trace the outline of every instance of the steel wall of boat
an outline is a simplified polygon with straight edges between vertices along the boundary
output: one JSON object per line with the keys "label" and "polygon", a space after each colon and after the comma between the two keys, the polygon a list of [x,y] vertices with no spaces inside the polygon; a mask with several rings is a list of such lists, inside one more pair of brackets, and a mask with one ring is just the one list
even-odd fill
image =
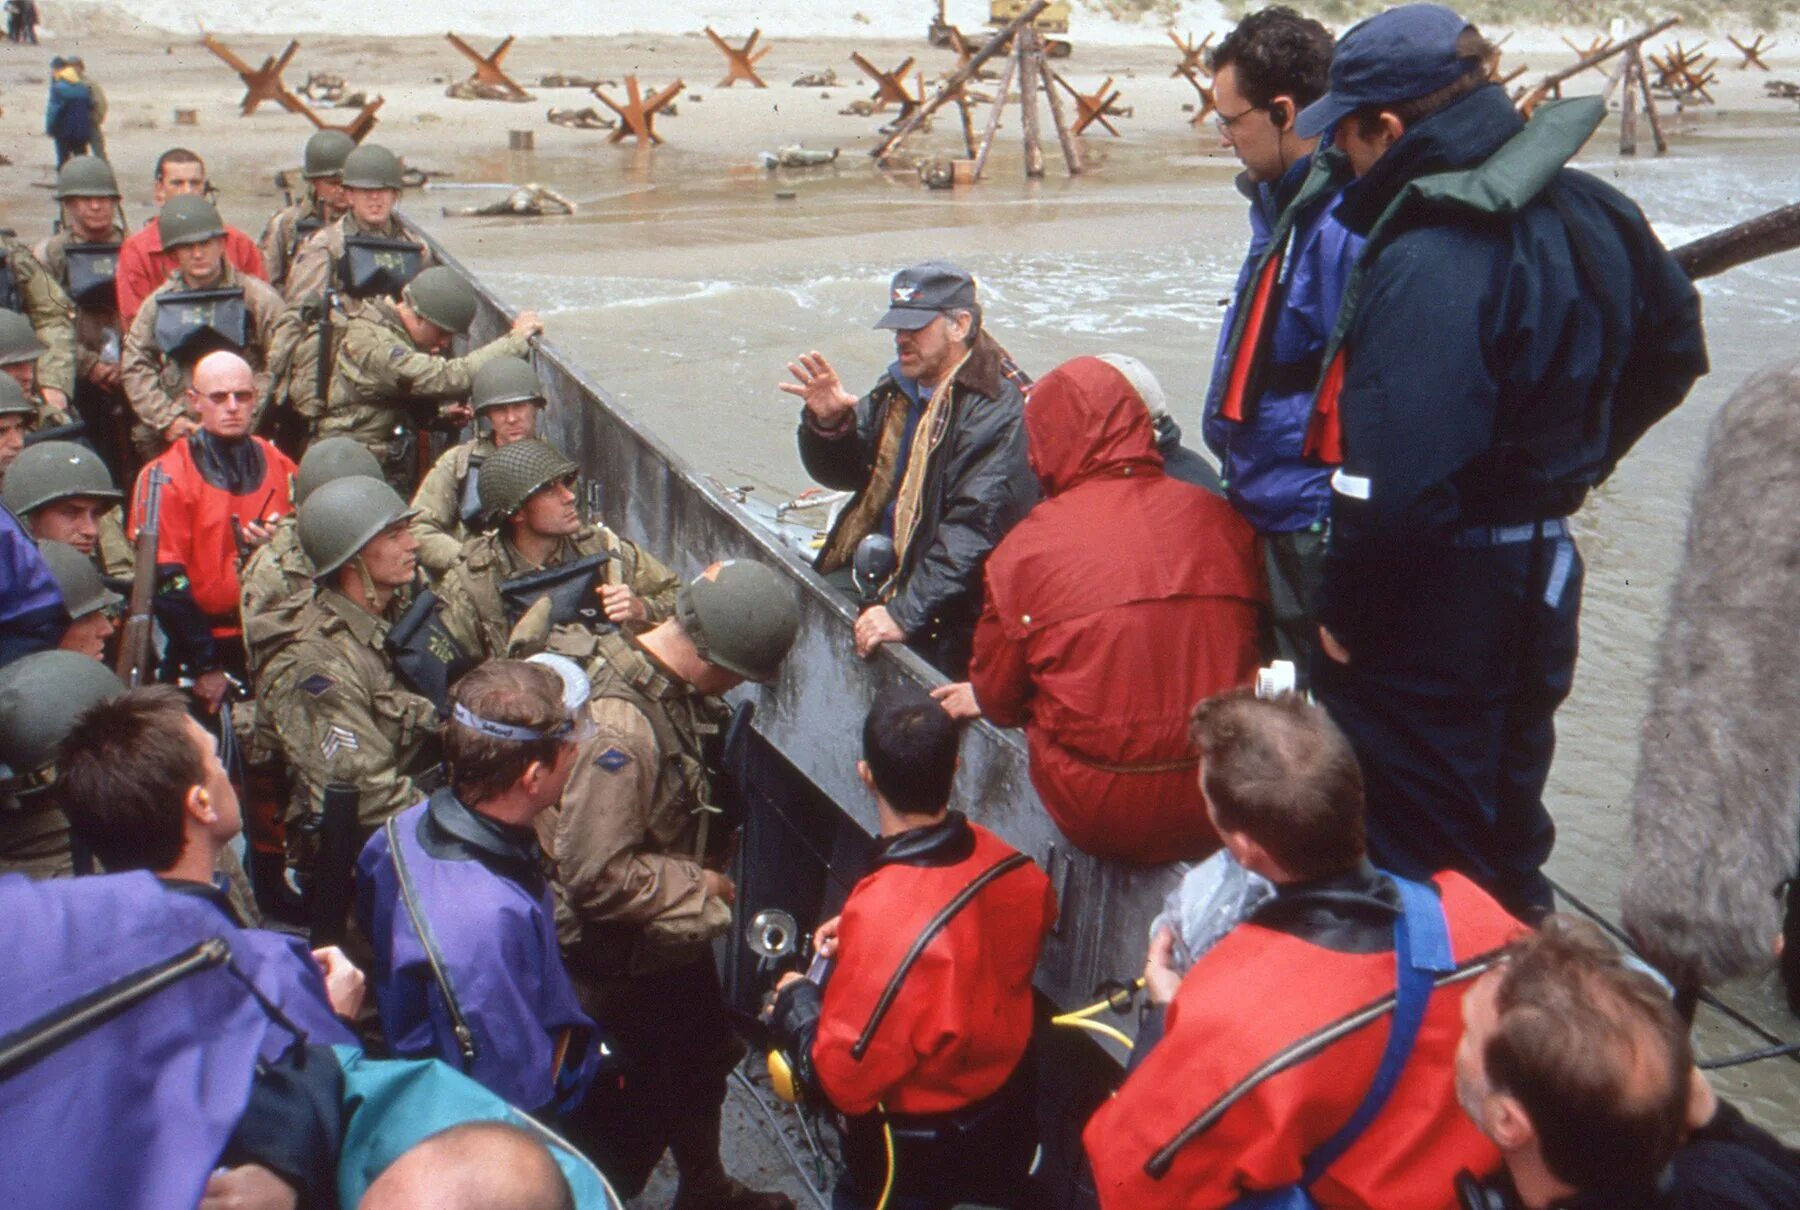
{"label": "steel wall of boat", "polygon": [[[685,578],[719,557],[748,557],[782,567],[799,586],[802,618],[799,639],[775,685],[743,690],[756,704],[755,731],[868,834],[877,830],[873,807],[856,774],[862,720],[875,694],[885,685],[908,681],[928,688],[943,678],[911,653],[891,646],[871,663],[854,655],[851,604],[734,505],[706,484],[658,437],[614,405],[608,394],[552,345],[539,339],[533,356],[549,405],[540,428],[600,486],[607,524],[665,559]],[[1019,734],[982,724],[967,731],[956,786],[958,807],[1033,857],[1049,872],[1060,898],[1062,918],[1038,968],[1037,985],[1052,1001],[1067,1008],[1087,1003],[1102,980],[1135,978],[1142,960],[1148,923],[1180,874],[1173,868],[1135,868],[1097,861],[1070,847],[1046,814],[1028,780],[1026,748]],[[476,346],[505,332],[514,311],[434,242],[435,255],[474,281],[482,303],[470,338]]]}

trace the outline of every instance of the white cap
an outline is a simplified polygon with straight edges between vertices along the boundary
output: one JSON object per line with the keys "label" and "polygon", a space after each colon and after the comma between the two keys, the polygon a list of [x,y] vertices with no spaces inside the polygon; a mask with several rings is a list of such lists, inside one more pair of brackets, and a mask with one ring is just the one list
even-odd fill
{"label": "white cap", "polygon": [[1098,359],[1110,365],[1121,373],[1146,405],[1153,420],[1159,420],[1168,414],[1167,398],[1157,378],[1147,365],[1137,358],[1123,354],[1109,353],[1100,355]]}

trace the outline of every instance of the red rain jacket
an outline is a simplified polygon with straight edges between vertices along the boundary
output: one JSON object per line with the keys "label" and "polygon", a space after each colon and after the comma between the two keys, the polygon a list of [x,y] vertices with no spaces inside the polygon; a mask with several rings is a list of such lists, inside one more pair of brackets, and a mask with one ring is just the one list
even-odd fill
{"label": "red rain jacket", "polygon": [[985,716],[998,725],[1026,727],[1032,781],[1053,819],[1074,844],[1100,857],[1150,863],[1203,856],[1217,845],[1202,803],[1187,735],[1190,710],[1201,699],[1252,681],[1259,658],[1259,614],[1266,597],[1253,531],[1224,500],[1164,475],[1148,409],[1120,372],[1096,357],[1069,361],[1032,386],[1024,412],[1031,462],[1046,496],[999,544],[986,565],[986,604],[976,632],[970,679]]}
{"label": "red rain jacket", "polygon": [[[1386,1043],[1392,1014],[1353,1032],[1313,1058],[1261,1081],[1205,1132],[1184,1146],[1161,1181],[1145,1174],[1145,1163],[1236,1084],[1282,1049],[1394,991],[1397,971],[1394,952],[1347,953],[1251,922],[1228,933],[1187,974],[1166,1013],[1163,1037],[1089,1122],[1083,1136],[1103,1210],[1198,1210],[1229,1206],[1246,1193],[1275,1189],[1299,1179],[1306,1155],[1347,1122],[1369,1089]],[[1499,1154],[1467,1117],[1456,1100],[1454,1060],[1463,1030],[1460,1000],[1472,983],[1463,981],[1434,992],[1413,1051],[1390,1100],[1355,1143],[1310,1189],[1323,1210],[1448,1210],[1456,1204],[1452,1181],[1462,1168],[1484,1175],[1498,1168]],[[1525,929],[1463,876],[1446,872],[1433,879],[1442,894],[1455,959],[1459,964],[1505,946]]]}
{"label": "red rain jacket", "polygon": [[1045,873],[1030,862],[1008,871],[980,889],[930,943],[912,967],[860,1061],[851,1055],[890,979],[928,923],[970,882],[1016,851],[985,829],[953,815],[943,826],[966,827],[974,845],[965,853],[938,842],[933,853],[910,859],[896,851],[853,888],[841,914],[837,964],[826,986],[811,1055],[818,1082],[836,1109],[855,1117],[882,1105],[893,1114],[949,1113],[997,1092],[1011,1074],[1028,1047],[1033,1025],[1032,975],[1057,908]]}

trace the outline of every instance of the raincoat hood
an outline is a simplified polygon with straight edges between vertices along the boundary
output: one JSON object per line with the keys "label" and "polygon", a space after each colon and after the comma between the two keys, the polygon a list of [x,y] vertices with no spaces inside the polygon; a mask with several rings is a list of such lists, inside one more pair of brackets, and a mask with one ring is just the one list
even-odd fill
{"label": "raincoat hood", "polygon": [[1047,497],[1058,495],[1085,481],[1102,476],[1115,477],[1161,473],[1163,460],[1157,447],[1155,427],[1146,404],[1119,370],[1096,357],[1087,356],[1068,361],[1032,385],[1024,410],[1031,466]]}

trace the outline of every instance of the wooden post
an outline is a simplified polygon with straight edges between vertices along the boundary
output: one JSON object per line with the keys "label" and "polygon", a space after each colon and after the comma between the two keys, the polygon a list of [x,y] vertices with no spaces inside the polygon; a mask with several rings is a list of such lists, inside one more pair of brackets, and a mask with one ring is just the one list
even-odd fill
{"label": "wooden post", "polygon": [[1640,90],[1645,114],[1650,125],[1657,154],[1661,155],[1667,153],[1667,143],[1663,132],[1641,53],[1641,48],[1635,46],[1631,52],[1636,77]]}
{"label": "wooden post", "polygon": [[1035,28],[1028,27],[1020,31],[1017,39],[1021,82],[1022,121],[1026,177],[1032,179],[1044,177],[1044,162],[1041,144],[1037,99],[1038,92],[1042,85],[1040,67],[1042,60]]}
{"label": "wooden post", "polygon": [[1633,58],[1629,52],[1622,58],[1621,73],[1624,83],[1621,105],[1620,155],[1633,156],[1637,153],[1637,103],[1638,95],[1634,79]]}
{"label": "wooden post", "polygon": [[1743,263],[1800,247],[1800,203],[1795,203],[1716,232],[1671,250],[1671,255],[1692,280],[1698,280],[1718,274]]}
{"label": "wooden post", "polygon": [[956,102],[959,111],[961,124],[967,156],[972,160],[976,154],[976,147],[970,103],[966,95],[958,95]]}
{"label": "wooden post", "polygon": [[1527,116],[1535,106],[1548,96],[1560,89],[1560,85],[1574,76],[1639,45],[1681,22],[1679,16],[1669,18],[1631,37],[1612,44],[1571,66],[1549,74],[1521,98],[1518,109]]}
{"label": "wooden post", "polygon": [[[869,153],[880,164],[894,151],[936,110],[959,93],[962,88],[988,60],[1000,53],[1026,23],[1034,19],[1048,4],[1050,0],[1036,0],[993,36],[972,58],[944,81],[932,99],[916,109],[909,118],[901,122],[889,138]],[[1005,91],[1003,87],[998,104],[1004,101]],[[1009,66],[1009,79],[1015,69]]]}
{"label": "wooden post", "polygon": [[510,151],[530,151],[535,149],[535,134],[533,130],[527,129],[523,130],[508,130],[508,146]]}
{"label": "wooden post", "polygon": [[1072,176],[1081,174],[1083,168],[1080,154],[1065,120],[1061,104],[1052,80],[1052,73],[1041,56],[1038,61],[1043,88],[1047,97],[1054,125],[1065,159],[1068,172]]}
{"label": "wooden post", "polygon": [[1001,79],[996,97],[975,160],[972,177],[976,182],[980,180],[988,155],[997,132],[1008,95],[1017,71],[1017,58],[1009,58]]}

